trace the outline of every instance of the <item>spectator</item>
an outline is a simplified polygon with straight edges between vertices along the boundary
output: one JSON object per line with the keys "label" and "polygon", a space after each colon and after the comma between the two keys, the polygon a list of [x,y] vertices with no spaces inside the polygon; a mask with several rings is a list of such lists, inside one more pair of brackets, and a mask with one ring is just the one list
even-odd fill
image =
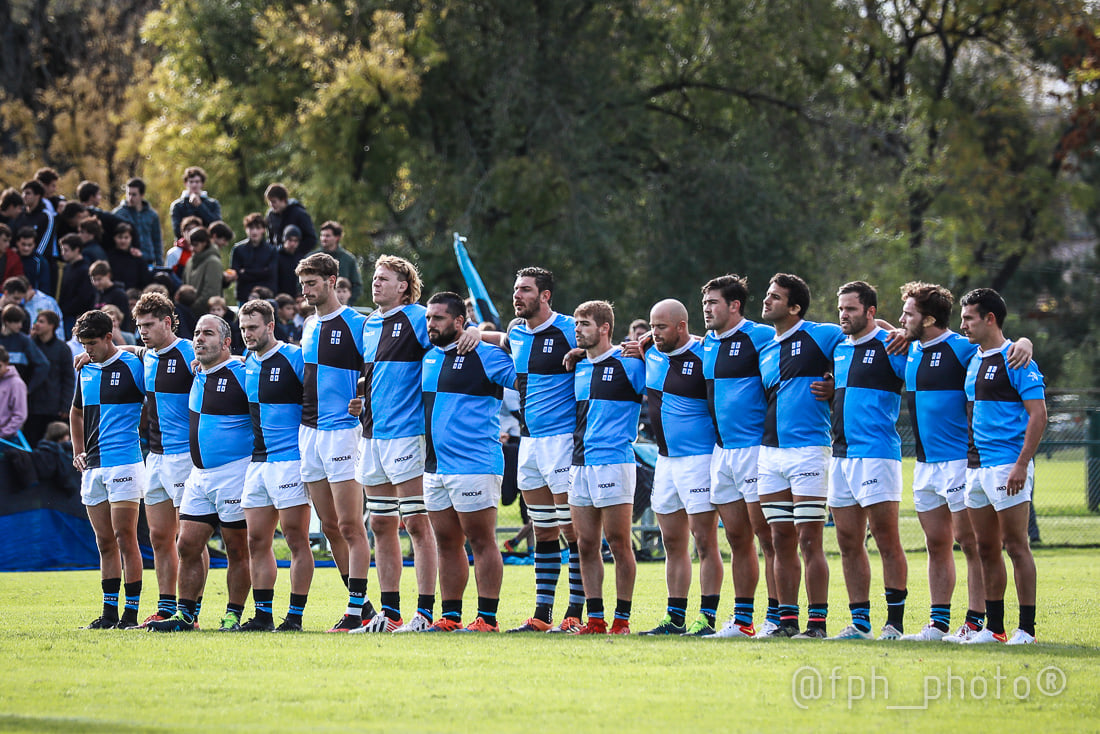
{"label": "spectator", "polygon": [[252,213],[245,217],[243,221],[247,238],[236,244],[232,250],[231,266],[236,274],[237,287],[236,292],[238,303],[244,303],[254,287],[261,286],[274,290],[276,286],[277,266],[277,257],[276,250],[266,239],[266,227],[263,217],[258,213]]}
{"label": "spectator", "polygon": [[60,318],[56,312],[49,310],[40,311],[31,327],[31,340],[42,352],[48,363],[47,378],[39,388],[28,394],[28,417],[23,434],[32,446],[37,444],[51,422],[68,418],[75,387],[75,373],[73,367],[71,353],[63,338],[58,338]]}
{"label": "spectator", "polygon": [[[55,254],[55,227],[54,222],[56,214],[52,206],[47,207],[45,196],[45,189],[41,183],[33,179],[22,183],[22,196],[24,203],[24,212],[16,221],[12,228],[14,232],[18,232],[20,228],[27,226],[32,228],[35,233],[34,237],[35,241],[34,250],[45,258],[52,258]],[[47,291],[52,291],[53,280],[51,281]]]}
{"label": "spectator", "polygon": [[336,280],[335,290],[337,299],[342,306],[349,305],[352,299],[351,282],[346,278],[341,277]]}
{"label": "spectator", "polygon": [[0,345],[0,437],[10,439],[22,429],[27,417],[27,388],[14,366],[10,364],[7,350]]}
{"label": "spectator", "polygon": [[233,311],[229,309],[225,299],[220,296],[210,298],[207,305],[209,313],[222,318],[230,326],[231,338],[231,343],[230,352],[236,355],[240,355],[244,354],[245,348],[236,316]]}
{"label": "spectator", "polygon": [[142,253],[142,257],[147,266],[161,266],[164,261],[164,253],[159,215],[144,198],[146,190],[145,182],[140,178],[132,178],[127,182],[125,199],[114,210],[115,215],[132,226],[136,236],[136,243]]}
{"label": "spectator", "polygon": [[97,219],[89,217],[81,220],[78,226],[78,232],[84,244],[83,249],[83,254],[89,265],[100,260],[107,261],[107,252],[102,245],[102,239],[103,233],[101,225]]}
{"label": "spectator", "polygon": [[113,323],[113,336],[112,341],[117,346],[121,346],[128,345],[132,346],[136,345],[136,335],[124,326],[124,321],[125,315],[123,311],[113,304],[105,304],[101,310],[109,316]]}
{"label": "spectator", "polygon": [[221,295],[223,280],[223,268],[219,252],[206,228],[201,227],[191,230],[188,237],[193,253],[184,269],[183,283],[193,286],[197,292],[195,309],[195,316],[200,317],[207,312],[207,303],[210,298]]}
{"label": "spectator", "polygon": [[191,245],[187,235],[193,230],[204,225],[201,218],[192,216],[184,219],[181,225],[183,233],[176,241],[174,245],[168,252],[165,259],[165,264],[177,277],[182,278],[184,269],[192,254]]}
{"label": "spectator", "polygon": [[68,234],[60,240],[60,250],[63,267],[58,295],[59,305],[64,324],[63,335],[70,335],[77,319],[82,313],[95,307],[96,290],[91,281],[89,273],[89,264],[85,259],[83,253],[83,239],[77,234]]}
{"label": "spectator", "polygon": [[81,474],[73,466],[73,457],[70,430],[67,422],[56,421],[48,425],[43,439],[39,441],[32,451],[32,457],[39,481],[65,491],[72,495],[79,494]]}
{"label": "spectator", "polygon": [[336,259],[339,265],[339,277],[347,278],[350,283],[351,295],[350,304],[357,303],[362,293],[363,287],[360,262],[354,255],[341,247],[343,228],[338,222],[329,220],[325,222],[321,227],[320,241],[322,250]]}
{"label": "spectator", "polygon": [[113,280],[113,274],[110,264],[105,261],[99,261],[92,264],[89,270],[90,279],[96,290],[93,308],[101,309],[108,304],[114,305],[124,315],[123,324],[124,329],[132,332],[134,328],[132,318],[126,316],[129,306],[129,300],[124,289]]}
{"label": "spectator", "polygon": [[150,275],[148,266],[144,262],[141,250],[133,243],[133,229],[131,225],[125,222],[119,222],[114,235],[113,247],[108,253],[108,261],[111,265],[114,279],[125,288],[141,288],[149,282]]}
{"label": "spectator", "polygon": [[22,261],[18,254],[18,251],[11,248],[12,232],[8,224],[0,223],[0,279],[5,280],[11,277],[16,276],[23,275]]}
{"label": "spectator", "polygon": [[23,215],[24,209],[24,204],[22,196],[19,191],[13,188],[8,188],[0,192],[0,222],[10,228],[16,226],[16,220]]}
{"label": "spectator", "polygon": [[51,289],[50,268],[45,257],[35,250],[35,232],[31,227],[25,226],[16,231],[15,248],[22,265],[24,277],[38,288],[44,289],[49,293]]}
{"label": "spectator", "polygon": [[276,294],[269,288],[264,286],[255,286],[250,293],[246,300],[265,300],[271,302],[274,309],[274,299]]}
{"label": "spectator", "polygon": [[628,330],[628,339],[634,341],[639,341],[644,335],[650,331],[649,323],[645,319],[639,318],[632,321]]}
{"label": "spectator", "polygon": [[[16,276],[3,281],[2,288],[5,301],[22,306],[28,315],[28,319],[33,322],[39,313],[46,310],[56,313],[60,313],[60,307],[54,299],[31,286],[23,276]],[[64,338],[62,329],[57,325],[58,338]]]}
{"label": "spectator", "polygon": [[170,212],[174,236],[179,239],[186,230],[182,225],[186,218],[194,216],[200,220],[200,226],[207,226],[222,219],[220,204],[217,200],[209,196],[203,188],[207,178],[205,171],[201,167],[193,166],[186,169],[183,175],[185,188],[180,197],[172,204]]}
{"label": "spectator", "polygon": [[19,305],[7,304],[0,313],[0,346],[4,347],[8,356],[7,363],[14,366],[27,389],[31,391],[37,390],[48,377],[48,364],[45,357],[28,335],[21,331],[26,318],[25,312]]}
{"label": "spectator", "polygon": [[[229,252],[235,236],[234,232],[229,225],[221,221],[212,224],[209,228],[210,235],[213,246],[219,252],[219,258],[221,258],[223,253]],[[231,269],[224,269],[221,290],[219,290],[219,294],[232,283],[236,282],[236,273]]]}
{"label": "spectator", "polygon": [[284,231],[282,244],[278,248],[276,292],[296,296],[300,293],[300,284],[295,270],[302,257],[299,251],[300,241],[300,229],[294,225],[288,225]]}
{"label": "spectator", "polygon": [[[44,199],[53,209],[55,213],[59,213],[65,201],[65,197],[58,192],[60,180],[60,176],[56,170],[50,167],[42,167],[37,170],[34,175],[34,180],[38,181],[43,187],[44,191]],[[60,237],[60,233],[58,233],[58,240]]]}
{"label": "spectator", "polygon": [[301,343],[302,329],[294,323],[298,308],[296,300],[291,296],[281,292],[276,298],[276,320],[274,331],[276,338],[288,343],[297,345]]}
{"label": "spectator", "polygon": [[197,295],[196,289],[192,286],[184,284],[175,291],[174,298],[176,315],[178,322],[177,333],[186,337],[193,335],[197,320],[194,311]]}
{"label": "spectator", "polygon": [[94,182],[86,180],[80,183],[77,188],[77,201],[85,207],[89,215],[99,220],[103,230],[103,243],[113,243],[115,233],[119,225],[123,223],[121,219],[113,214],[101,208],[103,194],[100,186]]}
{"label": "spectator", "polygon": [[299,260],[312,251],[317,243],[317,237],[312,219],[302,204],[296,199],[289,198],[287,190],[282,184],[277,183],[269,185],[264,194],[270,206],[266,216],[266,223],[274,245],[278,246],[282,244],[284,231],[289,224],[298,227],[300,234],[300,243],[298,249]]}
{"label": "spectator", "polygon": [[80,224],[87,219],[91,218],[84,206],[74,201],[63,201],[55,220],[55,227],[58,243],[60,243],[60,239],[68,234],[78,233]]}

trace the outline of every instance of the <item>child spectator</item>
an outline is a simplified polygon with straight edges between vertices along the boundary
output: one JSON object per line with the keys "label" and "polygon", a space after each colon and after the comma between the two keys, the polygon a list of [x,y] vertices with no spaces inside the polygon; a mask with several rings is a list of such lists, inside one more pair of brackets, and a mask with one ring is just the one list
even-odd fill
{"label": "child spectator", "polygon": [[31,284],[40,289],[50,290],[50,279],[49,266],[45,258],[36,251],[36,237],[35,230],[30,227],[21,227],[16,234],[15,246],[23,268],[23,274]]}
{"label": "child spectator", "polygon": [[0,437],[9,439],[21,430],[27,418],[27,386],[20,377],[17,370],[9,361],[9,355],[6,349],[0,346]]}
{"label": "child spectator", "polygon": [[274,329],[275,337],[285,342],[297,345],[301,343],[302,329],[295,324],[295,318],[298,310],[297,301],[293,297],[281,292],[276,298],[276,321]]}
{"label": "child spectator", "polygon": [[103,234],[101,225],[97,219],[89,217],[82,220],[78,227],[78,232],[84,242],[83,254],[89,265],[100,260],[107,261],[107,252],[101,244]]}
{"label": "child spectator", "polygon": [[336,296],[339,302],[342,306],[346,306],[351,302],[352,292],[351,281],[347,278],[343,277],[339,277],[336,282],[335,289]]}
{"label": "child spectator", "polygon": [[144,261],[141,249],[133,241],[133,227],[125,222],[119,222],[114,231],[113,247],[108,254],[108,261],[111,265],[113,277],[124,289],[135,288],[142,288],[149,280],[149,270]]}
{"label": "child spectator", "polygon": [[94,308],[101,309],[108,304],[114,305],[123,315],[123,328],[131,333],[134,329],[132,318],[125,315],[129,307],[129,300],[124,289],[114,282],[110,264],[105,261],[99,261],[92,264],[89,270],[90,279],[96,290]]}
{"label": "child spectator", "polygon": [[17,252],[11,248],[12,232],[10,228],[7,224],[0,223],[0,280],[7,280],[7,278],[19,275],[23,275],[22,261]]}

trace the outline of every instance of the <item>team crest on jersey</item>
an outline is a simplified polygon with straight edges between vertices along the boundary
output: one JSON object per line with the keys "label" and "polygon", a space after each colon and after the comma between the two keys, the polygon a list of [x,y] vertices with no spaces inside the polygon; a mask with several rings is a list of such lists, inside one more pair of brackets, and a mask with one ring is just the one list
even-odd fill
{"label": "team crest on jersey", "polygon": [[932,354],[929,363],[929,367],[936,367],[940,366],[940,364],[942,353],[940,352],[936,352]]}
{"label": "team crest on jersey", "polygon": [[739,356],[740,351],[741,343],[740,341],[735,341],[730,344],[730,346],[728,357],[735,357]]}
{"label": "team crest on jersey", "polygon": [[553,353],[553,348],[554,342],[553,338],[548,338],[543,342],[542,351],[544,353]]}
{"label": "team crest on jersey", "polygon": [[602,377],[601,376],[602,381],[612,381],[614,376],[614,366],[608,366],[603,368]]}
{"label": "team crest on jersey", "polygon": [[986,370],[984,374],[983,379],[987,380],[991,380],[995,379],[998,369],[998,365],[989,365]]}
{"label": "team crest on jersey", "polygon": [[269,382],[276,382],[280,381],[280,367],[273,367],[269,373]]}
{"label": "team crest on jersey", "polygon": [[218,378],[216,386],[216,391],[225,393],[227,386],[228,382],[228,378]]}
{"label": "team crest on jersey", "polygon": [[690,362],[685,362],[682,366],[681,371],[682,375],[689,376],[693,375],[693,369],[694,363]]}
{"label": "team crest on jersey", "polygon": [[463,369],[465,357],[463,356],[456,356],[454,361],[452,364],[452,370],[459,370]]}
{"label": "team crest on jersey", "polygon": [[801,351],[801,340],[791,342],[791,350],[790,352],[791,356],[796,356],[800,355]]}
{"label": "team crest on jersey", "polygon": [[868,349],[865,353],[862,359],[862,364],[873,364],[875,356],[876,350],[874,349]]}
{"label": "team crest on jersey", "polygon": [[335,345],[339,345],[341,342],[342,331],[338,329],[334,330],[330,333],[330,344]]}
{"label": "team crest on jersey", "polygon": [[400,337],[402,330],[402,322],[397,322],[393,324],[393,328],[391,334],[391,338],[395,339]]}
{"label": "team crest on jersey", "polygon": [[177,360],[174,358],[172,358],[167,361],[166,374],[175,374],[177,369]]}
{"label": "team crest on jersey", "polygon": [[119,372],[112,372],[110,376],[109,384],[112,386],[118,386],[120,383],[120,378],[121,376]]}

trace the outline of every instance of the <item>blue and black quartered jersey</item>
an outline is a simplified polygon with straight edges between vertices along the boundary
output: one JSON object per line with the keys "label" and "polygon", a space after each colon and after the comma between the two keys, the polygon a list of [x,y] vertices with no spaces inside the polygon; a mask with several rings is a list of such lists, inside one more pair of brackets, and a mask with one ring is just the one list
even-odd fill
{"label": "blue and black quartered jersey", "polygon": [[1023,404],[1026,400],[1045,399],[1045,380],[1034,361],[1022,368],[1009,368],[1004,355],[1013,342],[1007,340],[999,348],[986,352],[978,349],[968,366],[965,387],[971,410],[970,423],[973,449],[977,455],[970,457],[974,465],[984,467],[997,466],[1016,463],[1022,449],[1029,416]]}
{"label": "blue and black quartered jersey", "polygon": [[244,364],[234,357],[209,370],[203,370],[196,375],[189,397],[190,425],[190,446],[192,461],[195,467],[202,469],[216,468],[251,455],[253,447],[252,421],[248,398],[245,388],[246,377]]}
{"label": "blue and black quartered jersey", "polygon": [[967,459],[969,439],[968,433],[967,400],[965,389],[967,366],[977,350],[977,345],[971,344],[968,339],[954,332],[945,331],[942,335],[925,343],[915,342],[910,346],[905,373],[906,397],[916,444],[916,457],[919,462],[935,463]]}
{"label": "blue and black quartered jersey", "polygon": [[833,370],[832,355],[844,336],[838,325],[801,321],[786,333],[775,337],[761,352],[760,361],[761,376],[767,399],[767,408],[762,446],[789,448],[830,445],[830,426],[829,403],[816,400],[810,390],[811,383],[822,380],[825,374]]}
{"label": "blue and black quartered jersey", "polygon": [[896,427],[900,409],[900,395],[904,382],[906,359],[905,355],[887,355],[885,343],[888,334],[884,329],[878,328],[856,341],[846,338],[836,348],[833,355],[835,388],[832,404],[833,435],[832,456],[843,458],[875,458],[901,460],[901,443]]}
{"label": "blue and black quartered jersey", "polygon": [[350,308],[345,307],[323,317],[311,316],[303,326],[302,349],[305,366],[302,424],[320,430],[332,430],[354,428],[360,419],[348,413],[348,403],[356,397],[358,380],[363,372],[363,336],[366,317]]}
{"label": "blue and black quartered jersey", "polygon": [[80,370],[73,402],[74,407],[82,410],[86,459],[88,468],[121,466],[143,461],[139,442],[138,425],[145,396],[142,361],[135,355],[119,349],[115,355],[103,363],[89,363]]}
{"label": "blue and black quartered jersey", "polygon": [[445,349],[435,347],[424,357],[422,381],[426,434],[425,472],[441,474],[503,474],[503,452],[501,447],[499,414],[504,388],[515,384],[515,371],[512,361],[503,349],[481,342],[475,350],[463,355],[458,354],[454,344]]}
{"label": "blue and black quartered jersey", "polygon": [[195,358],[192,342],[178,337],[172,344],[161,350],[147,349],[144,355],[144,384],[146,395],[146,408],[148,420],[149,449],[152,453],[174,455],[189,451],[189,420],[188,398],[194,377],[191,365]]}
{"label": "blue and black quartered jersey", "polygon": [[300,460],[298,429],[301,424],[304,364],[300,347],[276,341],[275,346],[262,356],[250,351],[245,363],[245,388],[249,403],[253,435],[252,460],[256,462],[270,462]]}
{"label": "blue and black quartered jersey", "polygon": [[363,338],[366,388],[362,416],[363,436],[368,438],[389,439],[420,435],[424,433],[424,409],[421,394],[421,373],[423,356],[432,348],[427,335],[426,308],[418,304],[407,304],[394,309],[385,314],[375,310],[365,321]]}
{"label": "blue and black quartered jersey", "polygon": [[509,344],[517,375],[516,388],[521,398],[520,421],[521,436],[543,437],[574,432],[576,417],[576,400],[574,395],[573,374],[564,367],[563,361],[566,354],[576,346],[574,318],[554,312],[544,323],[532,330],[523,321],[508,333]]}
{"label": "blue and black quartered jersey", "polygon": [[720,335],[708,331],[703,344],[703,368],[707,386],[708,403],[717,435],[717,445],[727,449],[758,447],[762,442],[767,403],[760,372],[759,357],[764,347],[774,339],[775,333],[772,327],[743,319],[737,326]]}
{"label": "blue and black quartered jersey", "polygon": [[636,439],[643,391],[645,390],[645,365],[641,360],[623,357],[620,348],[616,347],[593,360],[585,359],[577,365],[574,377],[576,404],[576,426],[574,434],[573,466],[589,466],[634,463],[632,444]]}
{"label": "blue and black quartered jersey", "polygon": [[709,407],[707,384],[704,374],[703,344],[691,338],[688,343],[673,352],[665,353],[654,347],[647,350],[645,357],[649,418],[656,438],[660,455],[670,457],[708,455],[712,453],[716,442],[715,430]]}

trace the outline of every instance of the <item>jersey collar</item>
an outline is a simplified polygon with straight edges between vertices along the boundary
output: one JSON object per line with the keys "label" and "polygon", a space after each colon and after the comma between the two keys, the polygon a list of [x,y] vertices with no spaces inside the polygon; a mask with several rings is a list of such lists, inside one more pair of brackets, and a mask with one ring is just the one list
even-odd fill
{"label": "jersey collar", "polygon": [[717,340],[724,340],[741,330],[747,323],[749,320],[743,317],[737,324],[721,334],[717,334],[711,329],[711,333]]}
{"label": "jersey collar", "polygon": [[777,333],[773,340],[776,342],[781,342],[785,340],[802,328],[805,323],[801,318],[796,324],[787,331],[782,334]]}
{"label": "jersey collar", "polygon": [[203,367],[203,372],[207,374],[211,374],[234,362],[236,358],[232,355],[230,358],[220,363],[209,369]]}
{"label": "jersey collar", "polygon": [[882,331],[881,327],[878,327],[857,340],[853,340],[849,335],[845,340],[848,345],[855,346],[861,345],[875,339],[879,336],[879,332]]}
{"label": "jersey collar", "polygon": [[945,330],[941,335],[925,342],[918,342],[919,347],[923,350],[941,343],[955,334],[950,330]]}
{"label": "jersey collar", "polygon": [[594,358],[590,358],[590,362],[595,363],[600,362],[606,359],[612,355],[616,351],[617,347],[613,346],[610,349]]}
{"label": "jersey collar", "polygon": [[1001,345],[994,349],[983,351],[979,346],[977,352],[980,357],[984,357],[1000,353],[1008,349],[1008,348],[1012,343],[1010,339],[1006,339]]}
{"label": "jersey collar", "polygon": [[326,315],[322,316],[315,314],[315,317],[319,319],[320,321],[324,321],[332,319],[343,314],[348,307],[346,306],[341,306],[340,308]]}
{"label": "jersey collar", "polygon": [[384,311],[380,309],[377,310],[378,315],[382,318],[385,319],[403,309],[406,304],[400,304],[393,308],[388,311]]}
{"label": "jersey collar", "polygon": [[554,324],[558,316],[557,312],[551,311],[549,317],[541,324],[533,329],[526,325],[526,319],[524,324],[530,334],[534,334],[538,333],[548,328]]}
{"label": "jersey collar", "polygon": [[164,348],[160,350],[153,350],[158,356],[166,353],[175,348],[179,343],[182,339],[177,335],[176,337],[169,345]]}
{"label": "jersey collar", "polygon": [[284,342],[280,340],[275,340],[272,347],[267,352],[262,355],[254,353],[257,359],[262,362],[277,353],[281,349],[284,344]]}

